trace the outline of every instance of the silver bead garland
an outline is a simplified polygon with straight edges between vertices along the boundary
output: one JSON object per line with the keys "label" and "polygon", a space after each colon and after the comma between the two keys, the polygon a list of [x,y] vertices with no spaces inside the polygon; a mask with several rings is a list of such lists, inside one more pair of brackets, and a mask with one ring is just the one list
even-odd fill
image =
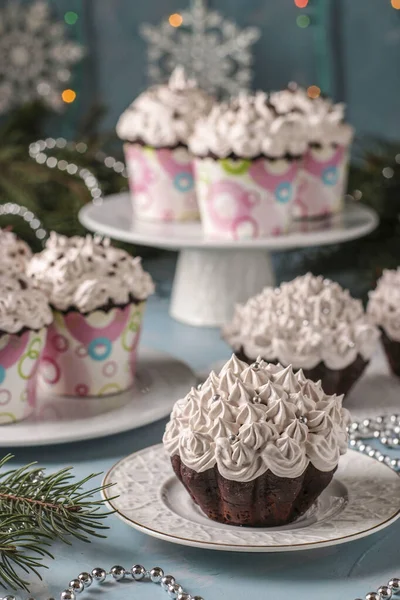
{"label": "silver bead garland", "polygon": [[47,232],[43,227],[40,221],[34,213],[30,210],[24,206],[18,204],[16,203],[8,202],[0,205],[0,216],[5,215],[13,215],[21,217],[30,227],[34,231],[37,238],[43,240],[47,236]]}
{"label": "silver bead garland", "polygon": [[383,415],[369,419],[365,419],[361,422],[355,421],[348,427],[349,441],[350,448],[354,449],[371,457],[389,466],[397,472],[400,472],[400,459],[393,458],[373,448],[369,445],[364,443],[365,440],[374,439],[378,441],[384,446],[389,449],[400,449],[400,415],[394,414],[390,415]]}

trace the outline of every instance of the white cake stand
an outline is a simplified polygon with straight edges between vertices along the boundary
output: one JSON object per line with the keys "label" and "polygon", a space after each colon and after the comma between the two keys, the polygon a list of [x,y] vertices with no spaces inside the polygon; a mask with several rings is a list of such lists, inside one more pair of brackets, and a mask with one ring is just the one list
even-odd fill
{"label": "white cake stand", "polygon": [[371,232],[379,223],[376,213],[363,205],[353,204],[346,206],[343,214],[330,223],[329,228],[310,231],[300,231],[298,227],[286,235],[245,240],[207,239],[203,235],[200,223],[190,222],[181,223],[155,222],[133,220],[132,209],[128,193],[111,195],[99,205],[89,204],[82,208],[79,214],[80,222],[88,229],[121,241],[139,244],[153,247],[180,251],[171,298],[170,314],[177,320],[187,324],[199,326],[220,326],[231,318],[235,304],[241,302],[258,293],[267,285],[273,285],[274,278],[269,251],[274,251],[337,243],[359,238]]}

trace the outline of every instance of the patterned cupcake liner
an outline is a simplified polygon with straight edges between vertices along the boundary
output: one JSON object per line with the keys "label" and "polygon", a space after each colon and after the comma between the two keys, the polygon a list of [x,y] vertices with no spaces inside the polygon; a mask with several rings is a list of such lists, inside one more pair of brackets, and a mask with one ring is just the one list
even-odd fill
{"label": "patterned cupcake liner", "polygon": [[45,346],[47,329],[43,328],[39,331],[26,330],[21,334],[3,334],[0,338],[0,421],[1,425],[20,421],[28,417],[33,411],[36,405],[36,387],[37,373],[41,355]]}
{"label": "patterned cupcake liner", "polygon": [[205,236],[232,239],[249,239],[282,234],[288,231],[291,219],[291,205],[296,194],[299,166],[299,161],[258,159],[248,160],[197,158],[194,162],[197,194]]}
{"label": "patterned cupcake liner", "polygon": [[386,331],[382,327],[381,331],[383,336],[381,337],[384,350],[392,373],[398,377],[400,377],[400,342],[392,339],[387,335]]}
{"label": "patterned cupcake liner", "polygon": [[349,148],[341,146],[337,147],[331,147],[321,148],[309,148],[303,159],[299,177],[299,184],[293,207],[293,214],[296,219],[315,219],[327,217],[343,211],[344,197],[346,192],[349,161]]}
{"label": "patterned cupcake liner", "polygon": [[48,338],[41,362],[39,375],[41,383],[54,394],[80,397],[112,395],[124,391],[133,384],[136,367],[137,348],[139,341],[145,302],[137,304],[130,304],[122,308],[114,308],[109,311],[96,310],[86,316],[74,310],[64,313],[54,311],[54,323],[49,327]]}
{"label": "patterned cupcake liner", "polygon": [[186,148],[182,146],[172,149],[167,148],[157,149],[132,143],[126,143],[124,147],[134,214],[138,219],[160,221],[178,221],[199,220],[199,214],[194,183],[192,156]]}

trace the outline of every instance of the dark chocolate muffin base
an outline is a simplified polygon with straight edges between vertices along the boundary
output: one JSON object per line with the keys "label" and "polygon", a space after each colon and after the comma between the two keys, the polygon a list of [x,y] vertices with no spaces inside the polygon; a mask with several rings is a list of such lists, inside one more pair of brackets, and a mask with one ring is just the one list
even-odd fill
{"label": "dark chocolate muffin base", "polygon": [[[369,362],[365,360],[358,354],[354,362],[342,369],[335,370],[327,367],[325,363],[321,362],[311,369],[303,369],[305,377],[315,382],[320,381],[324,392],[329,395],[336,394],[342,394],[346,395],[361,376]],[[250,359],[241,348],[240,350],[235,353],[239,359],[250,364],[254,363],[254,359]],[[280,361],[265,358],[266,361],[275,365]],[[399,352],[399,367],[400,365],[400,350]]]}
{"label": "dark chocolate muffin base", "polygon": [[306,512],[314,503],[331,481],[336,469],[329,472],[321,472],[310,464],[302,475],[296,478],[281,478],[268,471],[251,482],[239,482],[226,479],[219,473],[217,466],[202,473],[198,473],[184,465],[179,456],[175,455],[171,459],[172,466],[177,477],[183,484],[193,500],[210,519],[223,523],[239,526],[260,527],[280,526],[293,522]]}
{"label": "dark chocolate muffin base", "polygon": [[381,329],[382,333],[382,338],[381,336],[383,346],[390,366],[392,373],[399,377],[400,377],[400,342],[396,341],[392,339],[386,334],[385,330]]}

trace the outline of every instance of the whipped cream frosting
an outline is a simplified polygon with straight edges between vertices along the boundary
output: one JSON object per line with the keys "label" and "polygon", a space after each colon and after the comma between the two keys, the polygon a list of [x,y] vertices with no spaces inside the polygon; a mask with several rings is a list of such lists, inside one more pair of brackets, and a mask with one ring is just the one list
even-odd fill
{"label": "whipped cream frosting", "polygon": [[369,301],[367,307],[367,312],[375,324],[381,327],[392,340],[396,341],[400,341],[400,267],[396,270],[384,270],[375,290],[369,292]]}
{"label": "whipped cream frosting", "polygon": [[31,249],[24,241],[20,239],[11,231],[3,229],[0,229],[0,256],[2,262],[7,261],[13,262],[18,270],[22,272],[25,271],[26,266],[32,255]]}
{"label": "whipped cream frosting", "polygon": [[190,150],[197,156],[205,156],[211,154],[224,159],[232,154],[240,158],[254,158],[260,156],[279,158],[286,155],[301,156],[306,151],[308,143],[307,137],[306,122],[303,116],[294,112],[278,115],[268,102],[268,96],[261,91],[254,94],[242,93],[237,97],[228,102],[221,103],[214,106],[208,116],[199,119],[196,124],[194,132],[189,141]]}
{"label": "whipped cream frosting", "polygon": [[145,300],[154,290],[154,285],[150,275],[143,270],[140,257],[131,257],[126,251],[111,246],[108,238],[87,235],[86,237],[74,236],[69,238],[52,232],[43,251],[33,256],[26,271],[37,285],[47,291],[52,307],[62,311],[73,308],[83,313],[88,313],[109,303],[116,305],[125,305],[130,302]]}
{"label": "whipped cream frosting", "polygon": [[364,311],[361,301],[351,297],[349,292],[333,281],[308,273],[276,288],[268,287],[245,304],[237,306],[232,322],[223,329],[223,336],[236,352],[242,347],[247,356],[254,360],[259,354],[266,360],[276,360],[285,365],[291,365],[295,368],[311,369],[321,362],[331,369],[341,369],[351,364],[359,353],[365,361],[370,359],[376,347],[379,336],[379,330]]}
{"label": "whipped cream frosting", "polygon": [[53,319],[47,296],[41,291],[34,288],[28,278],[22,273],[17,270],[15,265],[6,262],[0,265],[0,332],[12,334],[17,333],[25,328],[33,330],[39,330],[51,323]]}
{"label": "whipped cream frosting", "polygon": [[301,370],[295,374],[291,366],[271,365],[258,358],[257,362],[250,366],[233,356],[218,373],[212,372],[200,389],[193,388],[185,397],[175,403],[163,440],[165,448],[171,456],[179,455],[184,464],[198,473],[203,472],[217,465],[219,473],[227,479],[244,482],[253,480],[269,470],[276,476],[294,478],[302,475],[311,462],[319,471],[328,472],[336,468],[340,457],[347,449],[347,427],[351,420],[348,411],[342,407],[342,396],[329,396],[324,393],[320,385],[307,380]]}
{"label": "whipped cream frosting", "polygon": [[174,147],[180,144],[187,145],[188,139],[192,132],[195,120],[209,112],[215,100],[203,90],[198,87],[195,81],[186,77],[183,67],[176,67],[167,84],[157,85],[151,87],[137,98],[120,117],[116,127],[117,135],[124,141],[143,143],[155,147]]}

